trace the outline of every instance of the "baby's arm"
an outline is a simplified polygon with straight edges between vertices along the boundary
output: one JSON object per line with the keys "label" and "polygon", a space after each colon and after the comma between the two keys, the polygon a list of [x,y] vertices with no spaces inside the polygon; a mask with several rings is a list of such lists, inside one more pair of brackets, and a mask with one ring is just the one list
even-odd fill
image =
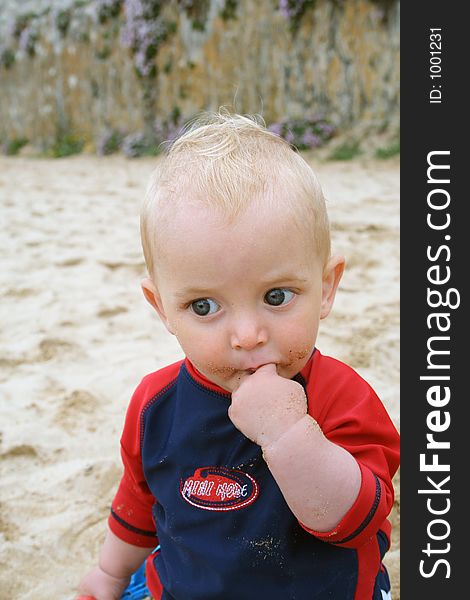
{"label": "baby's arm", "polygon": [[86,596],[92,596],[98,600],[118,600],[129,583],[131,575],[135,572],[151,552],[152,548],[145,548],[128,544],[116,536],[112,531],[108,531],[101,550],[99,564],[84,577],[79,586],[79,595]]}
{"label": "baby's arm", "polygon": [[277,439],[263,446],[263,455],[273,476],[276,480],[288,505],[299,521],[309,529],[320,532],[330,531],[340,522],[355,502],[361,486],[361,474],[359,466],[354,457],[346,450],[327,439],[314,419],[306,414]]}
{"label": "baby's arm", "polygon": [[296,382],[278,376],[275,365],[265,365],[252,375],[245,378],[239,387],[232,395],[232,403],[229,414],[233,422],[244,434],[262,447],[264,457],[290,508],[299,521],[309,529],[320,532],[329,531],[338,524],[355,502],[361,486],[361,472],[356,459],[345,449],[331,442],[326,438],[314,419],[307,414],[307,401],[302,386]]}

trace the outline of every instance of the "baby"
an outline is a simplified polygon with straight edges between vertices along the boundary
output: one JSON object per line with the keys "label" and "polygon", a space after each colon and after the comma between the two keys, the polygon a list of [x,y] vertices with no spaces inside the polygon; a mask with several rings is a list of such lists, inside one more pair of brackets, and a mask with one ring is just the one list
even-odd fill
{"label": "baby", "polygon": [[246,600],[258,597],[283,600],[333,599],[338,600],[381,600],[391,597],[388,575],[381,561],[390,544],[391,527],[387,517],[393,505],[392,478],[398,466],[399,436],[376,393],[354,370],[332,358],[322,355],[315,345],[320,321],[329,315],[344,268],[344,257],[330,255],[329,225],[321,189],[309,165],[286,142],[249,117],[219,113],[200,120],[175,141],[153,174],[142,211],[141,234],[149,277],[142,282],[143,292],[170,333],[175,335],[187,358],[144,377],[131,400],[121,441],[124,473],[112,505],[108,531],[97,566],[80,582],[80,592],[104,600],[119,598],[133,573],[146,558],[147,583],[153,598],[167,600]]}

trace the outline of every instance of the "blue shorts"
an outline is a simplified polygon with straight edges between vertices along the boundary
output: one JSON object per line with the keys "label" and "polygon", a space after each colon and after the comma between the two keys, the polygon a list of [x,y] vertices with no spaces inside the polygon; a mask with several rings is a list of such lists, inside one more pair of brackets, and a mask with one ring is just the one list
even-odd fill
{"label": "blue shorts", "polygon": [[374,590],[373,600],[392,600],[391,591],[390,581],[388,573],[384,565],[382,570],[380,571],[376,579]]}

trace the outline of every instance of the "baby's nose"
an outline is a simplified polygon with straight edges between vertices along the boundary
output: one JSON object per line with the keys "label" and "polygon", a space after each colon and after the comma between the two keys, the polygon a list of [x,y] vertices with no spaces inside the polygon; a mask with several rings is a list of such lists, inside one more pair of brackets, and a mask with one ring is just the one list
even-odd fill
{"label": "baby's nose", "polygon": [[245,319],[240,321],[235,325],[231,334],[231,345],[233,349],[240,350],[251,350],[266,343],[268,338],[266,329],[254,319]]}

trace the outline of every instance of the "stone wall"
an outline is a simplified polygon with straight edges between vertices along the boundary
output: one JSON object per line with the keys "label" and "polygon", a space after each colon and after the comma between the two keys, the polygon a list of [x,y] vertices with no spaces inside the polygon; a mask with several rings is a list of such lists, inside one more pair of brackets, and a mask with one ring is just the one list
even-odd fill
{"label": "stone wall", "polygon": [[[125,19],[124,5],[117,16],[99,24],[93,16],[93,0],[69,3],[70,21],[65,31],[57,28],[57,12],[47,9],[29,18],[36,37],[33,51],[28,50],[26,41],[12,35],[12,17],[18,18],[23,3],[14,3],[8,15],[3,7],[3,29],[0,40],[0,139],[26,138],[34,141],[50,139],[59,131],[69,131],[92,144],[105,128],[121,128],[127,132],[143,130],[150,84],[153,99],[150,108],[154,115],[164,118],[176,109],[187,118],[204,109],[216,109],[222,105],[233,106],[238,112],[262,114],[268,123],[289,116],[296,117],[321,113],[340,128],[346,129],[361,121],[374,128],[398,130],[399,106],[399,2],[395,0],[317,0],[306,10],[295,31],[275,0],[239,0],[230,4],[235,9],[230,19],[220,16],[227,0],[208,0],[192,3],[201,7],[202,16],[184,10],[185,2],[162,2],[165,19],[173,24],[173,31],[159,48],[155,61],[158,75],[152,80],[137,76],[131,51],[123,45],[121,37]],[[7,59],[13,55],[15,59],[10,65]]]}

